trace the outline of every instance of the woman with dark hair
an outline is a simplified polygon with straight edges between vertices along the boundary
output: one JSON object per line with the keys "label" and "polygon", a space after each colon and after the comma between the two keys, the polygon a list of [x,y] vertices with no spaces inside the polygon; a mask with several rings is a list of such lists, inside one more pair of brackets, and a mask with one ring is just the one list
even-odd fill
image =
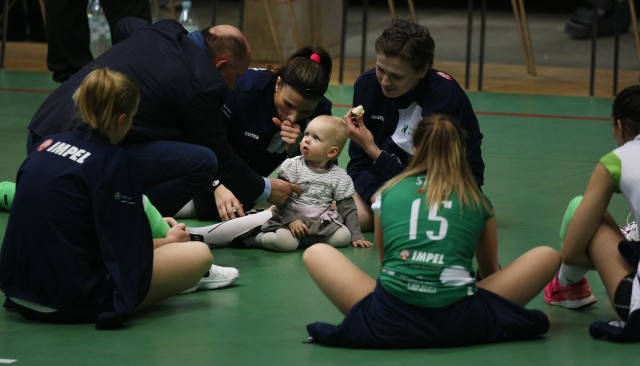
{"label": "woman with dark hair", "polygon": [[[560,235],[562,242],[562,264],[557,274],[544,290],[544,300],[549,304],[574,309],[579,309],[590,306],[596,302],[585,275],[590,269],[595,269],[602,280],[609,300],[620,320],[607,323],[596,322],[591,325],[590,332],[593,337],[622,342],[640,341],[640,269],[639,265],[640,249],[637,233],[637,223],[640,217],[640,85],[628,87],[619,93],[614,100],[612,110],[612,123],[614,139],[618,147],[602,157],[596,165],[583,195],[573,198],[569,203],[562,222]],[[634,230],[621,229],[607,209],[614,193],[621,193],[628,204],[634,222],[630,226]]]}
{"label": "woman with dark hair", "polygon": [[353,106],[363,105],[366,114],[357,117],[349,111],[345,117],[349,123],[351,143],[349,150],[350,159],[347,171],[354,181],[360,223],[362,231],[371,231],[373,224],[373,213],[370,207],[373,194],[387,181],[405,169],[412,155],[411,134],[417,123],[422,117],[435,113],[444,113],[454,117],[466,133],[465,145],[467,157],[478,187],[483,185],[484,164],[481,154],[482,135],[469,99],[456,81],[448,74],[433,68],[435,43],[428,29],[411,21],[397,20],[378,37],[375,44],[376,66],[359,77],[354,86]]}
{"label": "woman with dark hair", "polygon": [[[331,57],[323,48],[316,46],[306,46],[295,51],[284,64],[277,68],[257,69],[250,69],[237,80],[236,87],[228,96],[222,107],[222,119],[226,127],[228,140],[241,161],[263,177],[267,177],[288,157],[299,155],[299,143],[307,123],[317,115],[331,115],[331,102],[323,96],[327,91],[331,76],[332,64]],[[242,216],[257,203],[254,197],[249,197],[241,191],[231,191],[225,184],[226,177],[222,174],[210,188],[200,194],[176,216],[180,217],[195,216],[203,220],[220,219],[224,221]],[[262,198],[266,198],[272,179],[265,178],[265,193]]]}

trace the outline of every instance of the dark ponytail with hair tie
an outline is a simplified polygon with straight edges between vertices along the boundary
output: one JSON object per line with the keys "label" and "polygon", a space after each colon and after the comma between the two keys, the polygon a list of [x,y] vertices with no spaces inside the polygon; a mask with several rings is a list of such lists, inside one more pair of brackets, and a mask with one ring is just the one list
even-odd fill
{"label": "dark ponytail with hair tie", "polygon": [[314,99],[323,97],[327,90],[331,78],[332,64],[331,58],[327,51],[318,46],[305,46],[295,51],[282,66],[275,70],[274,75],[280,77],[284,84],[288,85],[301,94],[304,98]]}

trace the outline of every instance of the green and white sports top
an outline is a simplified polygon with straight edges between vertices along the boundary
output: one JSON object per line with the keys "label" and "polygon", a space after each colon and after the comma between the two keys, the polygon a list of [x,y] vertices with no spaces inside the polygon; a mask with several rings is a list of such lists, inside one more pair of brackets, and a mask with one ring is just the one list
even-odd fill
{"label": "green and white sports top", "polygon": [[607,170],[613,179],[616,192],[622,193],[626,200],[636,222],[640,222],[640,134],[633,140],[629,141],[601,158],[600,162]]}
{"label": "green and white sports top", "polygon": [[477,292],[472,261],[486,222],[493,215],[480,205],[467,208],[462,207],[457,197],[454,193],[438,207],[430,207],[425,201],[426,197],[423,188],[425,175],[406,178],[377,197],[372,207],[380,215],[384,244],[384,254],[379,281],[384,288],[400,300],[418,306],[430,308],[444,307],[465,297],[473,295]]}

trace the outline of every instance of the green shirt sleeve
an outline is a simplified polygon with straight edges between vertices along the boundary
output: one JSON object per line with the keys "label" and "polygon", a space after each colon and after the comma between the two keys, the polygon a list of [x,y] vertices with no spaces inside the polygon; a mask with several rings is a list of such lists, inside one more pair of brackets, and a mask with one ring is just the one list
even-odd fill
{"label": "green shirt sleeve", "polygon": [[601,157],[600,162],[605,168],[609,173],[613,179],[615,192],[620,192],[621,168],[621,161],[618,155],[617,156],[613,151]]}

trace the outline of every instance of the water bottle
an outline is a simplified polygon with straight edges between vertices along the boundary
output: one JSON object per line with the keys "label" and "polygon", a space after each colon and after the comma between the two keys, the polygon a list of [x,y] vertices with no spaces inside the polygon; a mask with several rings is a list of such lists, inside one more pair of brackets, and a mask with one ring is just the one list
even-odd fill
{"label": "water bottle", "polygon": [[89,0],[87,13],[90,32],[90,48],[94,58],[106,51],[111,45],[111,38],[110,29],[99,0]]}
{"label": "water bottle", "polygon": [[191,1],[182,1],[182,11],[180,16],[179,21],[186,30],[190,33],[199,30],[199,27],[191,11]]}

